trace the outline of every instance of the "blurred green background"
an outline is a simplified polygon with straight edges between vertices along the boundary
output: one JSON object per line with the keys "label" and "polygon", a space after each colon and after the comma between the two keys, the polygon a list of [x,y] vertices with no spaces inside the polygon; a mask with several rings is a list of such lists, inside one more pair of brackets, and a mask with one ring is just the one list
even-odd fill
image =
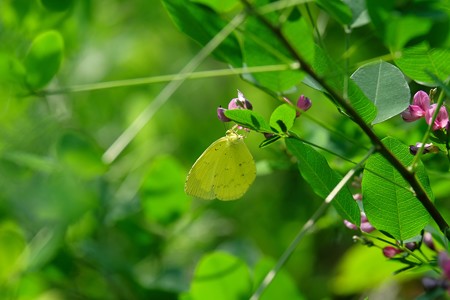
{"label": "blurred green background", "polygon": [[[216,107],[225,105],[241,90],[254,106],[254,110],[266,117],[280,103],[236,76],[187,80],[154,115],[118,158],[108,165],[101,156],[161,91],[166,83],[120,87],[69,93],[57,92],[72,86],[109,81],[177,74],[201,48],[177,30],[159,1],[79,0],[1,0],[0,8],[0,299],[176,299],[188,290],[196,264],[203,255],[220,249],[244,260],[250,268],[262,259],[268,259],[273,264],[321,202],[303,181],[281,142],[264,149],[257,148],[263,136],[250,134],[246,141],[258,165],[258,177],[248,193],[239,201],[226,202],[189,199],[183,191],[186,174],[199,155],[214,141],[224,135],[227,127],[216,119]],[[354,246],[351,238],[354,233],[344,227],[334,210],[330,209],[312,233],[304,239],[285,267],[290,281],[305,299],[357,299],[357,295],[371,290],[374,297],[385,291],[419,294],[421,290],[418,273],[392,280],[391,272],[400,266],[383,258],[380,249]],[[310,118],[315,118],[351,138],[360,139],[362,134],[338,112],[322,95],[304,86],[290,96],[294,101],[302,93],[314,101],[309,116],[298,119],[295,130],[308,140],[350,157],[362,156],[362,150],[326,130]],[[57,75],[45,87],[45,91],[54,93],[31,95],[19,79],[31,44],[38,35],[50,30],[59,31],[64,43],[62,62]],[[404,139],[404,143],[415,143],[420,134],[406,134],[411,127],[397,118],[377,128],[381,135],[388,132]],[[343,49],[342,33],[331,23],[326,42],[338,58]],[[360,44],[355,61],[383,54],[387,51],[368,42]],[[197,70],[227,69],[225,65],[209,57]],[[350,165],[335,157],[328,156],[331,165],[344,173]],[[438,199],[449,198],[443,181],[436,179]],[[358,37],[377,40],[362,29],[354,34]],[[407,285],[398,285],[397,281],[406,280]],[[376,289],[387,278],[380,292]]]}

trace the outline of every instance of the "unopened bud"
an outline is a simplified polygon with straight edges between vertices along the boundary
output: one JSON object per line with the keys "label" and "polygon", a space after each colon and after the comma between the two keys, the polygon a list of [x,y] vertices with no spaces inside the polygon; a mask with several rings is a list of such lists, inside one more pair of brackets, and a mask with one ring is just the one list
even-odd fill
{"label": "unopened bud", "polygon": [[347,220],[344,220],[343,222],[346,227],[352,230],[357,230],[358,228],[358,226],[354,224]]}
{"label": "unopened bud", "polygon": [[436,248],[432,238],[432,234],[429,232],[424,232],[423,237],[423,243],[430,249],[434,251],[436,251]]}
{"label": "unopened bud", "polygon": [[391,246],[387,246],[382,249],[382,251],[384,256],[388,258],[391,258],[398,254],[402,252],[402,250]]}
{"label": "unopened bud", "polygon": [[307,111],[312,105],[312,104],[311,100],[303,95],[301,95],[298,100],[297,102],[297,106],[300,110],[304,111]]}
{"label": "unopened bud", "polygon": [[229,118],[225,116],[225,113],[226,109],[221,107],[220,105],[217,109],[217,115],[219,120],[223,122],[229,122],[232,120],[230,119]]}
{"label": "unopened bud", "polygon": [[404,246],[411,251],[415,251],[413,250],[417,249],[418,245],[416,242],[408,242],[407,244],[406,242]]}

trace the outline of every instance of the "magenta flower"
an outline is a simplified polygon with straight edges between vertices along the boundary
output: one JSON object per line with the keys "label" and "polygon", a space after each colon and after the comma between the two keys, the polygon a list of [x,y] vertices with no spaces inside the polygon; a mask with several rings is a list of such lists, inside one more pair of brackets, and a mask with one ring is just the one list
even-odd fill
{"label": "magenta flower", "polygon": [[[449,119],[447,111],[445,107],[446,106],[441,106],[433,124],[433,130],[437,130],[441,129],[446,128],[449,121]],[[436,110],[437,106],[437,104],[432,104],[428,110],[427,110],[425,115],[425,119],[428,125],[431,125],[432,118]]]}
{"label": "magenta flower", "polygon": [[[298,108],[303,111],[307,111],[312,105],[312,104],[311,100],[303,95],[301,95],[298,100],[296,105],[297,105]],[[300,116],[300,112],[298,111],[297,110],[296,116],[298,117]]]}
{"label": "magenta flower", "polygon": [[403,119],[404,120],[408,122],[416,121],[417,120],[425,116],[426,113],[430,107],[430,99],[428,95],[428,94],[423,91],[419,91],[414,95],[413,100],[413,104],[409,105],[409,107],[401,114]]}

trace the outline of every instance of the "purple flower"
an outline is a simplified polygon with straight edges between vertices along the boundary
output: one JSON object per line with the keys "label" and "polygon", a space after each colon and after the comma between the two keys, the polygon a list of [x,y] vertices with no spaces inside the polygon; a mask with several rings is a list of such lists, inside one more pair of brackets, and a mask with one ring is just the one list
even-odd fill
{"label": "purple flower", "polygon": [[[369,233],[375,230],[376,228],[373,227],[368,220],[364,212],[361,212],[361,220],[359,229],[363,232],[368,233]],[[352,230],[357,230],[358,228],[358,226],[354,224],[347,220],[344,220],[344,225],[348,228]]]}
{"label": "purple flower", "polygon": [[364,212],[361,212],[361,223],[360,227],[361,231],[368,233],[369,233],[375,230],[375,227],[372,226],[368,220]]}
{"label": "purple flower", "polygon": [[[303,111],[307,111],[312,105],[312,104],[311,100],[303,95],[301,95],[297,101],[297,104],[296,104],[299,109]],[[300,112],[298,110],[297,113],[296,117],[300,116]]]}
{"label": "purple flower", "polygon": [[233,109],[246,109],[251,110],[253,109],[252,105],[248,99],[246,99],[242,92],[241,93],[238,89],[238,98],[234,98],[230,101],[228,105],[228,109],[232,110]]}
{"label": "purple flower", "polygon": [[[247,109],[252,110],[252,105],[248,99],[246,99],[242,93],[238,89],[238,98],[234,98],[229,102],[228,107],[229,110],[240,109]],[[220,105],[217,109],[217,115],[219,120],[223,122],[229,122],[232,120],[225,116],[225,111],[228,109],[222,108]]]}
{"label": "purple flower", "polygon": [[[441,106],[435,120],[434,121],[433,126],[433,130],[437,130],[442,129],[447,127],[449,120],[448,114],[446,109],[445,106]],[[436,110],[437,106],[437,104],[432,104],[428,110],[427,110],[425,115],[425,119],[428,125],[431,125],[432,118]]]}

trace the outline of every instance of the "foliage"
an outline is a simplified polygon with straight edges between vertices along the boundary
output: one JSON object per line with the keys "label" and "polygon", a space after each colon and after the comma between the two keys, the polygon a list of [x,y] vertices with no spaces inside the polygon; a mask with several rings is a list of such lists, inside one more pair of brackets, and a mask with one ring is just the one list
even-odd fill
{"label": "foliage", "polygon": [[[448,187],[450,159],[450,134],[446,102],[450,96],[448,83],[450,72],[450,8],[448,1],[310,0],[301,1],[237,0],[88,1],[84,0],[8,0],[0,2],[0,97],[0,299],[10,299],[301,299],[378,297],[381,285],[398,292],[394,297],[445,297],[450,275],[448,247],[450,208]],[[224,126],[217,121],[215,110],[232,99],[254,104],[223,108],[221,119],[236,123],[255,159],[258,177],[242,200],[225,202],[192,199],[183,192],[186,175],[195,158],[213,141],[223,136]],[[407,289],[421,279],[424,289]]]}

